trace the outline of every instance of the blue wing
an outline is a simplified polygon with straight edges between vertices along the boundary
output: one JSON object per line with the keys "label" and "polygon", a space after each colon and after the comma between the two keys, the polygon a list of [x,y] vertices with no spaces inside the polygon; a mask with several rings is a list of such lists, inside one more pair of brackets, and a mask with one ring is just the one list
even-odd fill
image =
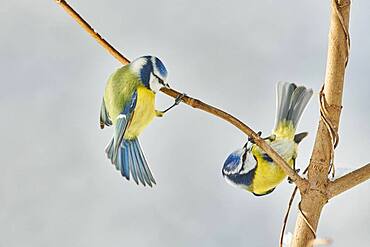
{"label": "blue wing", "polygon": [[115,126],[114,137],[113,136],[114,144],[113,163],[116,163],[116,160],[118,156],[118,150],[123,140],[123,138],[134,111],[135,107],[136,107],[137,97],[137,91],[135,91],[132,96],[130,101],[126,103],[122,112],[118,115]]}
{"label": "blue wing", "polygon": [[119,115],[116,122],[114,135],[111,141],[106,148],[106,152],[108,157],[111,161],[116,167],[116,169],[121,171],[122,176],[129,180],[131,174],[134,180],[138,185],[139,181],[145,186],[147,184],[151,186],[156,183],[152,174],[150,170],[146,160],[137,138],[129,139],[124,139],[124,136],[131,119],[133,116],[136,105],[137,97],[137,93],[136,90],[130,101],[124,107],[123,111]]}

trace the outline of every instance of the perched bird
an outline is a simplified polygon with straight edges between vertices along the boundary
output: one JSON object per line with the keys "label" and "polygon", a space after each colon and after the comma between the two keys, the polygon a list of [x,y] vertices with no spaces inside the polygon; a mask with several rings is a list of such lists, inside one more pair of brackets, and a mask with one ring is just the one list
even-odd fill
{"label": "perched bird", "polygon": [[107,156],[115,166],[127,180],[130,180],[130,174],[138,185],[140,181],[144,186],[147,184],[151,186],[156,183],[147,163],[139,142],[138,137],[147,125],[152,121],[155,116],[162,117],[164,113],[179,103],[182,97],[178,97],[173,105],[164,111],[159,111],[155,109],[155,94],[163,87],[170,87],[165,81],[167,76],[167,71],[163,63],[157,57],[151,56],[144,56],[134,60],[129,64],[118,69],[110,76],[106,86],[100,113],[100,126],[102,129],[106,126],[114,125],[114,134],[112,139],[105,149]]}
{"label": "perched bird", "polygon": [[[282,169],[277,165],[273,161],[266,153],[249,139],[242,149],[236,151],[230,154],[223,165],[222,173],[227,182],[235,186],[251,192],[257,196],[267,195],[273,191],[278,184],[282,182],[286,175]],[[290,166],[295,170],[295,160],[297,156],[297,148],[300,141],[309,134],[306,132],[294,135],[301,116],[313,93],[312,89],[308,89],[303,86],[296,86],[294,83],[282,82],[277,83],[277,106],[275,127],[271,136],[264,138],[267,142],[279,155],[283,157]]]}

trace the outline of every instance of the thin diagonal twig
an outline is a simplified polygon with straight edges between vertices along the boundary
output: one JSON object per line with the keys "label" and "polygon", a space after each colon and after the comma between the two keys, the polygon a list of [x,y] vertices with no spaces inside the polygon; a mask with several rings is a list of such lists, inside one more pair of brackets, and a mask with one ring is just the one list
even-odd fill
{"label": "thin diagonal twig", "polygon": [[[245,124],[230,114],[196,99],[187,96],[183,96],[181,101],[193,107],[207,112],[227,121],[236,127],[248,136],[264,151],[271,157],[276,164],[280,166],[283,171],[287,174],[300,190],[306,190],[308,185],[307,181],[299,176],[287,163],[284,159],[269,146],[261,137]],[[130,61],[125,57],[106,41],[64,0],[56,0],[56,3],[60,6],[86,31],[104,48],[119,61],[125,65]],[[167,88],[162,88],[161,91],[169,96],[175,98],[182,94],[175,90]]]}

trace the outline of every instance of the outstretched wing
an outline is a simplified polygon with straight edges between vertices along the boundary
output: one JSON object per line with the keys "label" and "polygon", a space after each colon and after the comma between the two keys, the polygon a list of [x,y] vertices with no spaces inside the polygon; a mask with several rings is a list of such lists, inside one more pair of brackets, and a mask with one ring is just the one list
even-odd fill
{"label": "outstretched wing", "polygon": [[124,105],[123,110],[117,117],[114,134],[114,144],[113,142],[114,147],[113,162],[114,164],[118,154],[118,150],[123,140],[124,135],[126,131],[131,119],[132,119],[137,100],[137,91],[135,91],[132,96],[130,100]]}
{"label": "outstretched wing", "polygon": [[103,97],[100,113],[100,128],[102,129],[106,126],[111,126],[112,124],[112,122],[108,112],[106,108],[104,99]]}

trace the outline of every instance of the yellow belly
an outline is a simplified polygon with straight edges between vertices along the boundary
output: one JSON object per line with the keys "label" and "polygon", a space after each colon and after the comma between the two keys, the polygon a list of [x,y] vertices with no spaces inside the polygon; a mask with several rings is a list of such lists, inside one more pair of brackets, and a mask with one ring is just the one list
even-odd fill
{"label": "yellow belly", "polygon": [[[261,158],[262,157],[257,157],[258,161],[258,164],[253,181],[253,183],[251,187],[251,191],[258,194],[262,194],[274,188],[283,181],[286,176],[285,172],[278,166],[274,164],[269,163]],[[293,159],[289,159],[288,163],[292,168],[293,166]]]}
{"label": "yellow belly", "polygon": [[143,86],[139,86],[137,90],[137,99],[136,106],[134,111],[133,116],[125,133],[124,138],[127,139],[132,139],[137,137],[153,119],[156,115],[155,106],[155,94],[150,90]]}

